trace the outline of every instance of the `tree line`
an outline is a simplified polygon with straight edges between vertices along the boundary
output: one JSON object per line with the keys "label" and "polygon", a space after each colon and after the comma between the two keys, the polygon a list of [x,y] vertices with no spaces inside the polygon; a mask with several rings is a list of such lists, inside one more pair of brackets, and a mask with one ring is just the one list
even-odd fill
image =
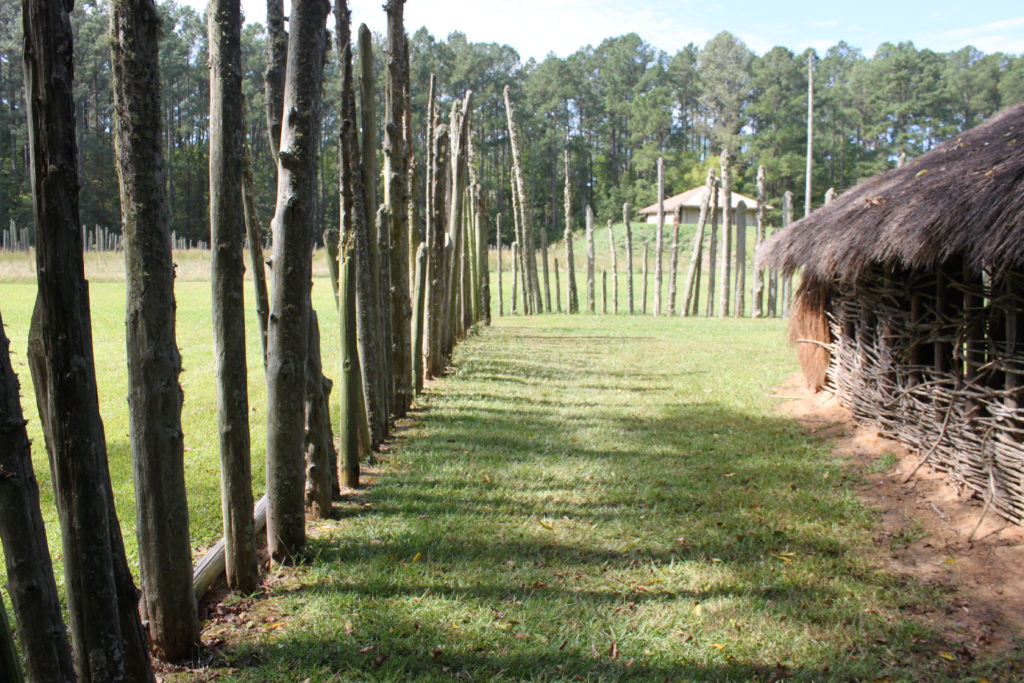
{"label": "tree line", "polygon": [[[502,91],[507,84],[523,119],[523,162],[539,230],[553,240],[564,230],[560,183],[563,147],[569,147],[576,187],[573,224],[582,225],[588,203],[599,219],[617,216],[622,203],[643,206],[655,200],[656,159],[663,156],[668,194],[699,186],[724,147],[733,155],[737,191],[753,195],[758,165],[766,167],[768,203],[779,207],[784,190],[803,186],[808,55],[780,46],[758,56],[733,34],[721,32],[701,47],[691,42],[672,54],[656,49],[635,33],[611,38],[563,57],[524,60],[508,45],[472,42],[459,32],[440,40],[421,28],[409,40],[414,159],[422,175],[426,156],[427,82],[436,74],[438,101],[445,107],[471,89],[476,95],[474,138],[482,184],[495,198],[494,210],[509,215],[513,177]],[[815,110],[814,187],[842,189],[895,163],[901,154],[912,158],[1024,97],[1024,55],[986,54],[970,46],[946,53],[915,47],[911,42],[883,43],[871,56],[842,41],[820,54],[814,54]],[[179,238],[208,243],[207,188],[209,85],[205,74],[209,47],[202,14],[169,0],[159,4],[163,140],[170,228]],[[114,168],[108,0],[83,0],[72,13],[72,27],[79,50],[75,84],[83,224],[118,230],[118,201]],[[0,131],[0,216],[0,226],[31,224],[18,2],[0,2]],[[247,24],[241,38],[245,133],[250,145],[256,206],[262,215],[270,215],[274,202],[274,165],[264,116],[267,89],[263,65],[270,37],[266,26]],[[340,121],[340,93],[330,89],[324,93],[318,185],[322,205],[337,201],[337,189],[326,180],[337,175],[338,145],[325,133]],[[374,35],[368,43],[376,69],[383,69],[384,36]],[[383,144],[383,89],[374,91],[378,143]],[[318,218],[325,227],[337,228],[337,216],[325,211]],[[336,78],[337,64],[326,63],[325,78]],[[803,198],[798,196],[793,210],[803,215]]]}

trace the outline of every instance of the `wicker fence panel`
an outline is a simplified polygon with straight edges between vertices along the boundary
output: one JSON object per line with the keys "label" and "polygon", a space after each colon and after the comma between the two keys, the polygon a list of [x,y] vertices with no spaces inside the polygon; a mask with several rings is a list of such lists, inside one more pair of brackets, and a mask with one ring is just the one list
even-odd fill
{"label": "wicker fence panel", "polygon": [[922,459],[987,500],[1002,516],[1018,524],[1024,523],[1024,409],[1019,402],[1024,368],[1024,344],[1018,340],[1018,321],[1024,308],[1024,273],[1013,271],[974,276],[954,259],[938,272],[910,271],[880,264],[853,283],[834,282],[829,285],[828,323],[831,331],[829,384],[858,420],[920,452]]}

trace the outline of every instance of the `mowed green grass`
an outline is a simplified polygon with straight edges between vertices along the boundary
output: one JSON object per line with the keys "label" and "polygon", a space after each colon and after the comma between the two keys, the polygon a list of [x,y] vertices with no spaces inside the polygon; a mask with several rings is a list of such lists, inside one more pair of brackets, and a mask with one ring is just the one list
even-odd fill
{"label": "mowed green grass", "polygon": [[366,496],[340,506],[340,519],[315,526],[307,565],[279,570],[256,601],[234,603],[241,620],[208,624],[206,638],[227,641],[216,657],[215,670],[239,681],[586,680],[954,680],[1001,665],[969,663],[912,615],[921,608],[943,604],[941,595],[880,569],[872,538],[877,515],[857,502],[851,474],[829,456],[829,446],[774,411],[773,387],[795,368],[779,321],[544,316],[502,319],[460,345],[452,375],[429,389],[421,408],[381,465]]}
{"label": "mowed green grass", "polygon": [[[209,252],[176,252],[180,276],[175,286],[177,309],[177,340],[184,366],[180,381],[184,394],[182,417],[192,545],[197,552],[215,542],[222,534],[220,503],[219,453],[208,261]],[[137,545],[135,539],[135,497],[128,435],[127,386],[124,316],[123,254],[87,254],[95,357],[100,404],[106,435],[111,479],[130,564],[137,568]],[[59,525],[53,501],[53,490],[25,352],[29,325],[36,294],[32,258],[24,254],[0,254],[0,308],[11,345],[13,365],[22,385],[22,407],[26,416],[51,552],[57,557],[57,584],[63,584]],[[264,492],[266,397],[261,346],[252,298],[251,281],[246,283],[250,423],[254,492],[257,498]],[[338,318],[329,281],[324,277],[315,278],[313,294],[320,321],[325,375],[338,377]]]}

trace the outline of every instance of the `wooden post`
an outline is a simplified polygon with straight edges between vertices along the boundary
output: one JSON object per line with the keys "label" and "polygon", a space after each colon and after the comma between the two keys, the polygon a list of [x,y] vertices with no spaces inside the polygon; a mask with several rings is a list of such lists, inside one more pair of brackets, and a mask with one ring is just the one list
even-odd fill
{"label": "wooden post", "polygon": [[416,396],[423,392],[424,377],[424,368],[423,329],[425,314],[426,266],[427,255],[425,242],[421,242],[417,248],[416,263],[414,274],[414,309],[412,321],[412,337],[413,385]]}
{"label": "wooden post", "polygon": [[[250,255],[259,254],[261,261],[253,263],[254,283],[257,288],[257,310],[267,305],[265,271],[262,262],[247,153],[242,137],[233,133],[244,129],[243,116],[240,33],[241,29],[240,4],[232,0],[213,0],[208,11],[210,82],[210,141],[209,160],[212,299],[216,368],[221,467],[222,517],[226,547],[226,579],[229,587],[245,594],[253,593],[258,585],[258,572],[252,516],[253,507],[245,330],[243,241],[251,224]],[[259,316],[265,363],[266,319]],[[190,561],[184,578],[191,579]]]}
{"label": "wooden post", "polygon": [[588,310],[591,314],[595,312],[595,256],[593,222],[594,217],[591,206],[588,204],[585,211],[585,230],[587,250],[587,302]]}
{"label": "wooden post", "polygon": [[628,311],[631,316],[634,312],[634,284],[633,261],[633,251],[632,234],[630,220],[630,205],[627,203],[623,203],[623,218],[626,241],[627,294],[628,306]]}
{"label": "wooden post", "polygon": [[566,251],[567,275],[567,312],[571,314],[578,313],[578,297],[575,274],[573,247],[571,189],[568,147],[563,150],[565,175],[564,196],[564,208],[565,218],[564,239]]}
{"label": "wooden post", "polygon": [[646,315],[647,309],[648,277],[649,243],[646,239],[644,242],[644,250],[642,276],[642,298],[641,313]]}
{"label": "wooden post", "polygon": [[697,227],[695,233],[691,251],[691,258],[684,285],[680,315],[685,316],[690,315],[691,307],[698,303],[696,288],[699,281],[699,268],[702,255],[702,250],[705,227],[712,195],[715,190],[715,178],[713,170],[709,170],[707,176],[699,214]]}
{"label": "wooden post", "polygon": [[504,316],[504,299],[502,277],[503,268],[502,259],[502,238],[501,234],[502,220],[502,214],[498,213],[496,217],[496,238],[497,260],[497,282],[498,306],[499,316]]}
{"label": "wooden post", "polygon": [[559,314],[563,312],[561,300],[560,287],[559,264],[556,256],[554,259],[554,273],[555,283],[556,305],[556,309]]}
{"label": "wooden post", "polygon": [[746,217],[747,208],[745,202],[739,201],[736,210],[736,234],[735,255],[736,263],[734,295],[735,299],[733,317],[742,317],[745,313],[745,287],[746,265]]}
{"label": "wooden post", "polygon": [[675,310],[677,294],[677,282],[679,251],[679,235],[680,225],[682,218],[683,208],[681,204],[675,210],[673,214],[673,233],[672,254],[670,270],[668,312],[670,316],[675,314]]}
{"label": "wooden post", "polygon": [[526,279],[523,284],[524,292],[529,292],[532,312],[543,312],[535,259],[536,243],[532,222],[531,206],[529,201],[525,176],[521,158],[521,151],[518,134],[518,127],[515,121],[509,86],[505,85],[503,94],[508,122],[508,127],[513,159],[513,168],[516,191],[518,195],[520,215],[523,227],[522,241],[520,251],[526,263]]}
{"label": "wooden post", "polygon": [[[792,274],[782,276],[780,297],[781,295],[781,313],[782,317],[789,317],[792,290]],[[793,193],[790,191],[786,191],[783,196],[782,219],[782,228],[784,228],[792,222],[793,200]]]}
{"label": "wooden post", "polygon": [[725,317],[729,315],[730,297],[730,276],[732,244],[732,232],[733,210],[731,192],[731,159],[728,149],[723,149],[721,155],[722,201],[723,213],[722,239],[719,268],[719,290],[718,317]]}
{"label": "wooden post", "polygon": [[[447,176],[449,134],[446,126],[436,126],[433,139],[431,182],[432,208],[426,236],[428,268],[425,302],[424,339],[425,377],[438,377],[443,373],[444,365],[441,352],[442,315],[445,285],[445,191]],[[513,266],[515,260],[513,252]]]}
{"label": "wooden post", "polygon": [[813,93],[814,53],[812,49],[808,54],[808,84],[807,101],[808,105],[807,112],[807,133],[805,179],[805,207],[804,216],[809,215],[812,203],[812,179],[813,157],[813,126],[814,104]]}
{"label": "wooden post", "polygon": [[[766,235],[766,227],[765,218],[766,204],[765,200],[766,188],[765,168],[759,165],[757,173],[757,203],[756,216],[757,220],[755,242],[755,255],[758,248],[765,239]],[[753,302],[752,317],[757,318],[763,317],[764,289],[764,269],[759,268],[755,265],[753,290],[752,294]]]}
{"label": "wooden post", "polygon": [[618,304],[618,280],[617,255],[612,224],[610,218],[607,222],[608,228],[612,275],[612,286],[613,312],[617,314],[619,309]]}
{"label": "wooden post", "polygon": [[607,279],[607,270],[602,268],[602,314],[606,316],[608,312]]}
{"label": "wooden post", "polygon": [[708,256],[707,303],[705,313],[706,317],[712,317],[714,313],[716,278],[718,222],[720,199],[720,189],[719,182],[717,179],[712,192],[711,217],[711,223]]}
{"label": "wooden post", "polygon": [[550,312],[552,310],[551,301],[551,293],[549,281],[548,237],[546,228],[543,227],[539,230],[542,265],[542,269],[544,293],[545,309]]}
{"label": "wooden post", "polygon": [[661,304],[663,261],[663,238],[665,217],[664,206],[664,185],[663,160],[660,156],[657,160],[657,185],[658,197],[657,224],[655,238],[655,274],[654,293],[652,313],[655,317],[661,315]]}
{"label": "wooden post", "polygon": [[[513,267],[513,279],[511,295],[511,314],[514,315],[517,313],[517,291],[519,279],[519,269]],[[512,258],[514,263],[518,260],[518,242],[513,242],[511,246],[512,252]]]}

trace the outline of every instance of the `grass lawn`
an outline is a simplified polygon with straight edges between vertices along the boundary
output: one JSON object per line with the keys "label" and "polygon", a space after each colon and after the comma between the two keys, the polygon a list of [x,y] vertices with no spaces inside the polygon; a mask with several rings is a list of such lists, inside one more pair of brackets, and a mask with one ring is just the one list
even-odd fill
{"label": "grass lawn", "polygon": [[[171,673],[169,680],[190,681],[216,674],[240,681],[487,680],[957,680],[1006,679],[1010,670],[998,662],[969,662],[912,616],[918,606],[945,604],[941,594],[879,569],[872,540],[877,515],[857,502],[849,473],[829,456],[828,444],[773,411],[772,388],[796,368],[780,321],[550,315],[501,319],[459,346],[452,376],[431,386],[412,419],[374,471],[368,491],[338,505],[338,520],[312,523],[308,562],[298,567],[276,567],[257,596],[228,598],[204,629],[204,640],[214,648],[212,670]],[[184,362],[184,424],[193,545],[203,547],[221,534],[208,281],[202,256],[182,253],[178,298],[178,337]],[[123,320],[124,290],[115,263],[98,258],[90,267],[94,338],[112,476],[127,547],[135,562],[134,505],[128,452]],[[47,465],[23,352],[35,287],[18,274],[18,262],[0,260],[0,301],[19,372],[58,579],[60,546]],[[262,491],[265,418],[264,387],[255,322],[249,318],[254,490]],[[321,276],[313,290],[322,325],[326,373],[336,377],[336,320],[329,285]]]}
{"label": "grass lawn", "polygon": [[772,387],[795,368],[779,322],[546,316],[504,319],[460,345],[453,376],[431,388],[414,422],[386,457],[367,495],[340,507],[340,519],[315,527],[308,565],[278,570],[255,600],[228,600],[226,615],[207,625],[206,639],[227,642],[217,655],[217,670],[241,681],[578,680],[954,680],[999,670],[999,663],[969,664],[913,617],[915,606],[942,604],[942,595],[876,568],[872,533],[877,516],[857,501],[847,472],[828,456],[828,446],[773,411]]}

